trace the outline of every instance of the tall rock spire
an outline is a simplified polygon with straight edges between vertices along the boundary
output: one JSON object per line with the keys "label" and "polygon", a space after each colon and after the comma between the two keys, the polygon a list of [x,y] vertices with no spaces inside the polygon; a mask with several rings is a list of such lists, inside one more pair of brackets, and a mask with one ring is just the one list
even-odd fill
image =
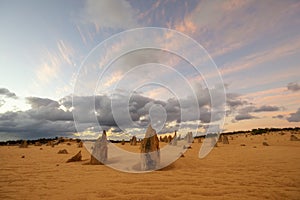
{"label": "tall rock spire", "polygon": [[152,128],[151,124],[150,124],[147,129],[146,134],[145,132],[145,137],[141,143],[141,170],[154,170],[159,167],[160,159],[160,155],[159,140],[157,136],[156,131]]}

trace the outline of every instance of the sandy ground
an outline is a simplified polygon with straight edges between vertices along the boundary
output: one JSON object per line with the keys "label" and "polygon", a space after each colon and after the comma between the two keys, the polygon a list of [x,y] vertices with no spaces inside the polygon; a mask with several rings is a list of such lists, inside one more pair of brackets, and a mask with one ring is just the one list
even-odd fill
{"label": "sandy ground", "polygon": [[[0,146],[0,199],[128,199],[132,200],[137,199],[231,199],[300,199],[300,141],[289,141],[290,133],[283,135],[271,133],[266,135],[250,136],[246,137],[243,135],[233,136],[233,140],[229,139],[230,145],[219,143],[205,159],[198,159],[200,144],[195,141],[185,155],[167,168],[149,173],[135,174],[120,172],[103,165],[84,165],[90,158],[89,153],[83,148],[78,148],[74,142],[71,146],[63,144],[53,147],[43,145],[42,147],[30,146],[26,148],[21,148],[14,146]],[[83,162],[66,163],[66,160],[76,154],[81,149],[83,154]],[[127,142],[124,146],[118,146],[134,152],[138,150],[138,146],[130,146]],[[58,150],[66,148],[70,154],[57,154]],[[263,141],[267,142],[271,146],[262,146]]]}

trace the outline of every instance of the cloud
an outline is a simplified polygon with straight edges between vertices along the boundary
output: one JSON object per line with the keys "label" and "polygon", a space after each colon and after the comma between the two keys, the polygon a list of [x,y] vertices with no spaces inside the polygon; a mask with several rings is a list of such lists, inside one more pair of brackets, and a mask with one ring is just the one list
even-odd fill
{"label": "cloud", "polygon": [[296,54],[299,50],[300,42],[299,38],[293,38],[282,42],[276,46],[271,47],[272,49],[273,50],[268,49],[263,51],[256,52],[252,54],[247,55],[236,61],[230,63],[230,62],[226,63],[221,69],[221,73],[223,76],[236,73],[240,71],[244,71],[252,68],[256,68],[260,66],[262,64],[288,56],[292,54]]}
{"label": "cloud", "polygon": [[226,96],[226,101],[227,105],[231,107],[231,108],[235,108],[236,107],[245,105],[249,104],[248,101],[244,100],[241,99],[239,94],[233,93],[227,93]]}
{"label": "cloud", "polygon": [[289,84],[288,82],[287,89],[294,92],[295,92],[300,90],[300,85],[298,83],[294,82],[290,82]]}
{"label": "cloud", "polygon": [[46,52],[42,61],[36,71],[36,76],[40,84],[41,83],[48,83],[55,78],[57,78],[60,71],[61,63],[62,65],[60,58],[54,53],[47,51]]}
{"label": "cloud", "polygon": [[26,99],[28,103],[33,107],[31,108],[37,108],[50,106],[51,107],[55,107],[59,106],[58,102],[55,101],[47,98],[31,97],[27,97]]}
{"label": "cloud", "polygon": [[256,117],[249,114],[250,113],[245,113],[243,114],[239,114],[235,116],[235,120],[239,121],[244,120],[246,120],[256,118]]}
{"label": "cloud", "polygon": [[283,119],[284,117],[284,115],[275,115],[277,116],[273,116],[272,118]]}
{"label": "cloud", "polygon": [[259,117],[257,117],[252,115],[251,113],[270,112],[272,112],[279,111],[281,108],[277,106],[267,105],[263,105],[258,107],[256,106],[252,103],[247,100],[245,100],[239,99],[239,95],[237,94],[227,94],[227,105],[229,106],[229,110],[226,111],[227,116],[231,116],[234,117],[235,120],[232,121],[233,123],[237,121],[252,119],[255,119]]}
{"label": "cloud", "polygon": [[123,0],[122,1],[114,0],[103,0],[99,1],[95,0],[87,0],[85,4],[83,12],[81,14],[81,19],[83,23],[92,24],[96,27],[97,31],[102,28],[117,28],[115,29],[123,28],[127,29],[128,28],[133,28],[138,26],[136,20],[135,21],[136,16],[136,12],[127,1]]}
{"label": "cloud", "polygon": [[[150,122],[149,112],[153,105],[158,105],[166,111],[166,124],[162,129],[161,133],[171,131],[168,127],[172,127],[172,131],[178,128],[179,124],[183,123],[185,128],[189,127],[193,128],[197,127],[198,121],[202,124],[207,124],[218,121],[222,115],[222,111],[217,109],[212,112],[210,105],[210,93],[205,89],[199,89],[198,94],[198,104],[200,112],[200,116],[196,116],[194,108],[189,107],[193,101],[188,97],[181,99],[170,98],[166,100],[159,100],[144,96],[139,93],[135,93],[131,94],[128,104],[130,123],[126,117],[119,109],[123,110],[120,103],[124,100],[124,95],[128,95],[125,91],[112,95],[80,96],[67,96],[57,101],[52,99],[36,97],[27,97],[26,100],[31,107],[29,110],[21,111],[0,113],[0,134],[9,134],[23,138],[55,137],[56,136],[73,136],[78,131],[83,133],[93,131],[97,133],[101,131],[100,129],[110,130],[113,133],[120,132],[120,129],[129,134],[142,133]],[[117,124],[116,117],[112,111],[112,101],[113,99],[116,103],[114,108],[121,124]],[[76,119],[76,129],[75,126],[73,112]],[[185,113],[185,117],[181,119],[182,113]],[[215,91],[210,91],[217,93],[217,88]],[[100,124],[101,128],[97,125]]]}
{"label": "cloud", "polygon": [[[74,60],[75,56],[74,49],[68,44],[62,40],[58,40],[56,44],[56,48],[53,50],[47,49],[43,51],[40,61],[37,65],[35,72],[36,79],[33,82],[33,87],[30,89],[35,91],[44,90],[46,84],[48,86],[53,86],[57,84],[61,86],[57,88],[57,92],[64,90],[69,90],[68,86],[72,80],[66,80],[66,73],[73,73],[76,71],[72,71],[76,68],[73,68],[75,64]],[[54,81],[56,84],[52,85]]]}
{"label": "cloud", "polygon": [[[223,55],[235,53],[239,55],[243,49],[253,45],[255,51],[257,51],[257,46],[261,46],[264,41],[264,46],[269,48],[259,54],[260,58],[246,60],[240,63],[235,63],[230,66],[225,66],[224,73],[229,73],[241,70],[255,66],[255,63],[262,63],[271,59],[277,59],[277,56],[284,56],[293,53],[297,53],[299,45],[299,41],[293,40],[294,36],[287,36],[287,28],[291,26],[296,27],[299,25],[299,21],[295,20],[300,6],[299,2],[283,2],[279,1],[273,4],[271,9],[268,2],[245,1],[230,0],[226,1],[199,1],[198,5],[194,6],[193,11],[187,14],[183,20],[179,20],[173,27],[190,35],[190,29],[186,28],[185,23],[193,25],[191,30],[196,34],[192,35],[197,38],[200,43],[209,51],[212,57],[219,57],[222,59]],[[276,35],[275,41],[280,41],[274,45],[274,41],[270,41]],[[275,46],[283,48],[277,48],[276,51],[270,51]],[[278,37],[286,38],[283,43]],[[266,38],[265,35],[270,35],[270,38]],[[282,51],[284,55],[279,55]]]}
{"label": "cloud", "polygon": [[298,108],[298,110],[294,113],[290,113],[290,116],[288,117],[287,118],[288,121],[291,122],[300,122],[300,108]]}
{"label": "cloud", "polygon": [[12,92],[5,88],[0,88],[0,95],[3,95],[8,98],[12,98],[16,99],[17,98],[16,94]]}
{"label": "cloud", "polygon": [[74,50],[62,40],[59,40],[57,43],[58,53],[59,51],[58,55],[60,56],[61,60],[68,64],[70,66],[74,65],[73,61],[72,60],[73,56],[74,58]]}
{"label": "cloud", "polygon": [[76,131],[74,124],[70,122],[60,121],[51,121],[36,117],[37,118],[31,117],[31,111],[20,111],[16,112],[7,112],[0,115],[0,135],[4,134],[13,136],[19,138],[24,138],[28,139],[35,138],[49,137],[62,136],[71,136]]}
{"label": "cloud", "polygon": [[253,112],[268,112],[279,111],[280,109],[280,108],[276,106],[271,106],[266,105],[262,106],[253,110]]}
{"label": "cloud", "polygon": [[193,21],[188,18],[185,18],[184,20],[180,22],[175,25],[175,30],[188,34],[188,33],[192,34],[196,32],[197,28],[197,27],[193,22]]}
{"label": "cloud", "polygon": [[2,99],[0,99],[0,107],[2,107],[5,103],[6,102]]}

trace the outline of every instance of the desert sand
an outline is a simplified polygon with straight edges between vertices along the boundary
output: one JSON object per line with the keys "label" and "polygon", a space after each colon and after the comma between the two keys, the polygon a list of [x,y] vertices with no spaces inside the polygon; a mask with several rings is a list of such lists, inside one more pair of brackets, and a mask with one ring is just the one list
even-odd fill
{"label": "desert sand", "polygon": [[[171,165],[161,170],[145,173],[136,174],[121,172],[110,168],[104,165],[87,165],[91,156],[85,148],[78,148],[76,144],[67,145],[66,143],[57,145],[53,147],[44,145],[40,146],[29,145],[27,149],[16,146],[0,146],[0,199],[126,199],[130,200],[139,199],[147,200],[162,199],[300,199],[300,141],[290,141],[290,131],[284,134],[272,133],[252,136],[236,135],[229,137],[229,144],[218,143],[218,147],[214,148],[205,158],[199,160],[198,155],[201,145],[196,138],[191,149],[187,150],[184,155]],[[81,150],[83,161],[68,163],[66,161]],[[131,146],[127,143],[124,145],[116,144],[121,148],[134,152],[138,152],[139,146]],[[69,154],[56,154],[60,149],[66,149]],[[262,142],[267,142],[270,146],[264,146]],[[300,134],[295,135],[300,139]]]}

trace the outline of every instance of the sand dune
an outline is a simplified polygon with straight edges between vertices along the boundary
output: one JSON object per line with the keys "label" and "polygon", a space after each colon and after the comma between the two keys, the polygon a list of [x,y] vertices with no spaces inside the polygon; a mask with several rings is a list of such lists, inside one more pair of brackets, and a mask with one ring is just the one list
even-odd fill
{"label": "sand dune", "polygon": [[[201,144],[196,141],[192,145],[192,149],[188,149],[183,156],[169,166],[161,170],[148,173],[134,174],[120,172],[103,165],[86,165],[90,158],[88,151],[84,148],[78,148],[74,142],[72,145],[60,144],[54,147],[48,146],[35,146],[31,145],[27,148],[20,148],[16,146],[0,146],[0,160],[1,164],[0,171],[0,199],[128,199],[132,200],[137,199],[264,199],[300,199],[300,141],[290,141],[290,132],[283,135],[275,133],[252,136],[234,135],[232,141],[229,137],[229,144],[218,143],[218,147],[214,148],[210,154],[203,159],[199,159],[198,155]],[[81,149],[83,162],[65,163],[69,158],[75,154]],[[134,152],[138,151],[139,145],[133,147],[127,143],[123,146],[117,143],[117,146]],[[66,149],[70,154],[56,154],[61,149]],[[270,146],[262,146],[265,140]]]}

